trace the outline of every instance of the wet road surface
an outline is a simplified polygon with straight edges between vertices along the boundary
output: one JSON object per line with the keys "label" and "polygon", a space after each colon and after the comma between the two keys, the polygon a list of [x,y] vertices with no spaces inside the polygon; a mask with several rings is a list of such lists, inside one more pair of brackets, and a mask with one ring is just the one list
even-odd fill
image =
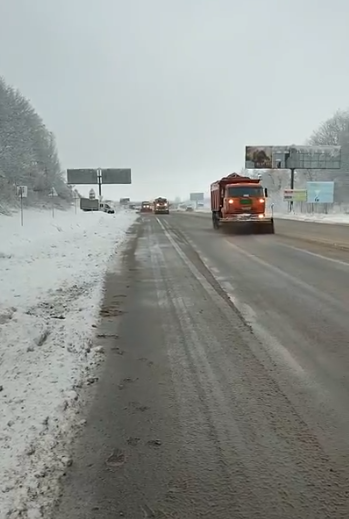
{"label": "wet road surface", "polygon": [[125,256],[122,269],[108,275],[100,331],[107,359],[94,396],[84,433],[75,446],[72,466],[64,484],[62,501],[56,519],[174,518],[179,519],[209,518],[216,519],[296,519],[349,518],[349,252],[298,237],[294,228],[274,236],[226,236],[211,230],[209,218],[176,214],[168,216],[144,216]]}

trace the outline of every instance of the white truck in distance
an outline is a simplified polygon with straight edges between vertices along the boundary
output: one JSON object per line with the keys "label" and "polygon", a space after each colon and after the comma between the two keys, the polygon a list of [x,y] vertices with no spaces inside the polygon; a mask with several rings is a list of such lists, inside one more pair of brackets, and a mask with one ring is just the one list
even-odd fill
{"label": "white truck in distance", "polygon": [[105,202],[100,203],[98,199],[82,198],[80,198],[80,209],[84,211],[102,211],[110,214],[114,214],[115,212],[113,208],[107,203],[103,203]]}

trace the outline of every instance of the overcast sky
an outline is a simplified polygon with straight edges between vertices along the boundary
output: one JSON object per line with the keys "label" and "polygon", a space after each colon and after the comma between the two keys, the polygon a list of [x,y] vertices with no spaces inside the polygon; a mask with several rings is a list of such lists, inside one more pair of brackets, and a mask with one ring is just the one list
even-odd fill
{"label": "overcast sky", "polygon": [[27,96],[56,136],[63,167],[132,167],[133,185],[104,188],[104,196],[130,196],[139,200],[157,196],[184,196],[191,191],[208,191],[210,183],[222,175],[241,170],[244,164],[244,146],[250,144],[302,144],[320,122],[332,115],[336,109],[349,107],[349,30],[349,3],[344,0],[45,0],[2,0],[0,6],[0,73]]}

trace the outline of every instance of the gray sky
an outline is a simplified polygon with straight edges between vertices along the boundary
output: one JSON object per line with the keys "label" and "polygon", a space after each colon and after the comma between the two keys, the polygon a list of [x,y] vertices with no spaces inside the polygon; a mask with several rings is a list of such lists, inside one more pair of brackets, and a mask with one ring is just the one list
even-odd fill
{"label": "gray sky", "polygon": [[27,96],[56,136],[63,167],[132,167],[133,185],[104,188],[104,195],[112,197],[127,196],[142,199],[158,196],[184,196],[191,191],[208,191],[210,183],[221,175],[240,170],[244,163],[244,147],[248,144],[301,144],[318,125],[338,108],[347,108],[349,104],[348,35],[349,3],[343,0],[93,0],[2,0],[0,6],[0,73]]}

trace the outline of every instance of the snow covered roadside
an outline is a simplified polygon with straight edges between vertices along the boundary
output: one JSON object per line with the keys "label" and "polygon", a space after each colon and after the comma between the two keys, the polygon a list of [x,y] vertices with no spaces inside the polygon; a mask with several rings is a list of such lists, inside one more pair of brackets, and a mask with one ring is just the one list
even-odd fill
{"label": "snow covered roadside", "polygon": [[[317,222],[321,223],[332,224],[349,224],[349,214],[342,214],[338,213],[336,214],[308,213],[274,213],[274,217],[277,219],[285,219],[301,221]],[[199,213],[210,214],[210,208],[195,209],[193,213]],[[188,214],[193,214],[192,212]]]}
{"label": "snow covered roadside", "polygon": [[94,371],[102,354],[90,346],[102,294],[103,280],[112,253],[124,243],[127,230],[137,217],[136,213],[120,212],[110,216],[104,213],[85,213],[72,211],[56,211],[54,219],[49,211],[25,211],[23,228],[18,214],[12,217],[0,216],[0,519],[21,518],[35,519],[49,516],[49,506],[57,496],[57,481],[70,463],[67,448],[72,437],[83,424],[79,415],[78,391],[80,387],[94,382]]}
{"label": "snow covered roadside", "polygon": [[302,221],[315,222],[329,224],[349,224],[349,214],[327,214],[315,213],[311,214],[301,213],[275,213],[274,216],[277,219],[288,219]]}

